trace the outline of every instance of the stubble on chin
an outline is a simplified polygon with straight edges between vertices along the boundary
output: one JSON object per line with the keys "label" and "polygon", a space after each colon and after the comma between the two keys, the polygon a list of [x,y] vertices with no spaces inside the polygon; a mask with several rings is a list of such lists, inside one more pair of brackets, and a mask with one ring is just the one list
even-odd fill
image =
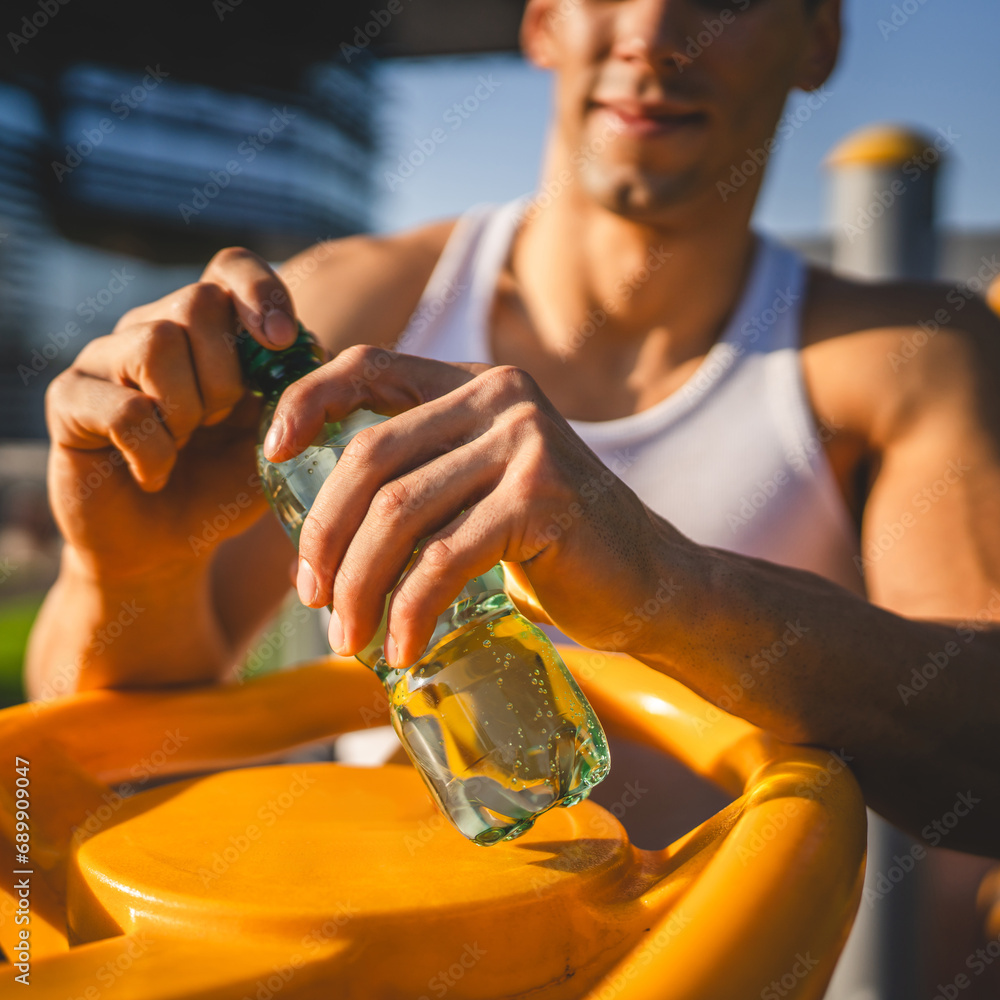
{"label": "stubble on chin", "polygon": [[580,178],[581,186],[594,201],[609,211],[638,222],[653,222],[674,206],[683,202],[691,196],[691,178],[681,177],[650,176],[634,169],[613,169],[590,163],[581,172]]}

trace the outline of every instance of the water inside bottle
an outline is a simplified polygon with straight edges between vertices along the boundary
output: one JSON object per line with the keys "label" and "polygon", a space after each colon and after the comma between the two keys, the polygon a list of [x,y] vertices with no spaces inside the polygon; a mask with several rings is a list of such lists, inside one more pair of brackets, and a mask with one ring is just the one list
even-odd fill
{"label": "water inside bottle", "polygon": [[291,460],[281,463],[270,463],[263,455],[262,449],[258,447],[258,466],[270,503],[297,548],[302,527],[308,513],[323,484],[333,470],[344,450],[344,446],[326,446],[310,446]]}
{"label": "water inside bottle", "polygon": [[521,836],[541,813],[555,806],[570,806],[583,799],[607,774],[611,763],[603,734],[584,697],[543,633],[515,611],[510,610],[472,625],[442,642],[415,665],[389,679],[393,724],[408,753],[417,762],[436,801],[464,835],[482,846]]}

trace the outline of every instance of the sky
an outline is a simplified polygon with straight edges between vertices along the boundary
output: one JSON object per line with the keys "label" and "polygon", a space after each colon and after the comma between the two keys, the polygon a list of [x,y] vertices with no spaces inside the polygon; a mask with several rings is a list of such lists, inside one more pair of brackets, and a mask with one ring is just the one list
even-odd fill
{"label": "sky", "polygon": [[[1000,1],[990,0],[845,0],[846,38],[838,69],[827,85],[828,99],[776,150],[755,219],[761,228],[783,235],[817,234],[825,228],[827,209],[824,158],[838,142],[858,128],[881,120],[917,127],[933,135],[938,128],[956,136],[942,184],[940,214],[945,225],[966,229],[1000,228]],[[477,202],[506,200],[531,190],[536,184],[551,96],[550,76],[511,54],[477,57],[389,62],[381,67],[383,151],[376,178],[375,228],[383,232],[458,213]],[[400,157],[420,147],[431,150],[424,163],[405,179],[397,169]],[[448,110],[477,92],[483,96],[479,107],[465,119]],[[795,111],[799,99],[793,96],[786,113]]]}

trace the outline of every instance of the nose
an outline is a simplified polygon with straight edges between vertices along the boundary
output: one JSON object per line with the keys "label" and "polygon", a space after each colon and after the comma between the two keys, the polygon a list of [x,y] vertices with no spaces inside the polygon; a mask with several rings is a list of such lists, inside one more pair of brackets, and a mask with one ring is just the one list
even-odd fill
{"label": "nose", "polygon": [[645,62],[657,69],[676,63],[683,50],[681,36],[681,17],[677,0],[625,0],[619,7],[619,14],[615,28],[615,40],[612,54],[627,62]]}

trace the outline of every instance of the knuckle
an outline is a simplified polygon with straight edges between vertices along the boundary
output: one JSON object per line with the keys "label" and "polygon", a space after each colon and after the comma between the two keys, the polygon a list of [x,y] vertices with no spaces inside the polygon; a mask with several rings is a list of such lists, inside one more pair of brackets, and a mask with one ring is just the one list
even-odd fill
{"label": "knuckle", "polygon": [[217,312],[229,307],[231,300],[228,292],[215,282],[207,281],[200,281],[184,288],[183,305],[192,312]]}
{"label": "knuckle", "polygon": [[372,502],[371,509],[376,519],[381,522],[392,524],[410,507],[411,501],[410,492],[406,485],[398,481],[393,481],[383,485],[377,492]]}
{"label": "knuckle", "polygon": [[138,336],[142,351],[146,359],[155,358],[167,353],[176,351],[181,346],[185,336],[183,328],[174,321],[163,319],[151,321],[141,326],[138,331]]}
{"label": "knuckle", "polygon": [[477,380],[482,380],[495,392],[502,397],[510,399],[520,399],[525,398],[536,399],[538,395],[537,383],[525,370],[512,365],[498,365],[477,376]]}
{"label": "knuckle", "polygon": [[70,386],[68,382],[76,376],[71,368],[60,373],[52,379],[45,391],[45,402],[46,412],[49,417],[56,410],[64,409],[68,399]]}
{"label": "knuckle", "polygon": [[392,362],[398,355],[385,347],[372,344],[359,344],[348,348],[342,353],[347,367],[357,367],[369,371],[382,371],[390,366]]}
{"label": "knuckle", "polygon": [[120,316],[114,328],[114,331],[120,331],[134,325],[139,321],[140,311],[140,307],[134,307],[129,309]]}
{"label": "knuckle", "polygon": [[95,338],[87,342],[80,350],[67,370],[71,371],[75,368],[87,369],[94,360],[95,356],[98,355],[108,341],[108,336]]}
{"label": "knuckle", "polygon": [[377,460],[380,452],[383,435],[379,433],[379,427],[368,427],[356,434],[346,447],[341,460],[347,459],[351,464],[365,469],[373,465]]}
{"label": "knuckle", "polygon": [[523,369],[513,365],[502,365],[496,367],[492,370],[497,378],[502,380],[502,384],[519,388],[533,388],[535,385],[534,379]]}
{"label": "knuckle", "polygon": [[532,433],[539,430],[543,422],[545,414],[537,402],[533,400],[520,401],[509,409],[506,418],[510,432],[517,433]]}
{"label": "knuckle", "polygon": [[357,366],[362,366],[367,362],[371,360],[372,354],[377,350],[370,345],[364,344],[357,344],[346,348],[338,354],[338,361],[346,368],[351,368]]}
{"label": "knuckle", "polygon": [[133,431],[139,428],[151,431],[155,430],[159,422],[153,401],[149,397],[137,392],[129,395],[116,404],[110,420],[110,425],[121,431]]}
{"label": "knuckle", "polygon": [[209,268],[215,267],[219,268],[223,268],[244,262],[245,260],[255,258],[255,254],[247,248],[239,246],[230,246],[219,250],[211,259],[209,263]]}
{"label": "knuckle", "polygon": [[429,541],[425,546],[422,553],[422,560],[427,568],[435,575],[455,566],[457,557],[455,550],[445,538],[436,538]]}

